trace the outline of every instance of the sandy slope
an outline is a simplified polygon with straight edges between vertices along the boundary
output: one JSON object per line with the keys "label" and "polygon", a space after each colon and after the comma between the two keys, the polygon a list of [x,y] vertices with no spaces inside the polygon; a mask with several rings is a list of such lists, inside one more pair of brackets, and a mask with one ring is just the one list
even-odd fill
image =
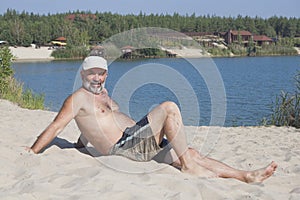
{"label": "sandy slope", "polygon": [[51,57],[51,52],[52,54],[53,49],[48,49],[48,47],[41,47],[37,49],[33,46],[31,47],[9,47],[10,50],[14,57],[15,61],[23,61],[21,62],[28,61],[49,61],[54,59],[55,58]]}
{"label": "sandy slope", "polygon": [[[35,111],[23,109],[5,100],[0,100],[0,150],[1,154],[0,159],[1,166],[0,177],[0,199],[115,199],[182,199],[186,200],[199,199],[300,199],[300,133],[298,129],[283,127],[241,127],[229,128],[207,127],[186,127],[190,145],[206,153],[210,156],[238,168],[245,169],[253,169],[263,167],[274,159],[279,165],[278,170],[273,177],[260,184],[247,184],[231,179],[209,179],[192,177],[181,173],[174,168],[164,164],[159,164],[153,161],[144,163],[133,162],[123,158],[115,156],[101,157],[91,157],[84,151],[79,151],[73,148],[72,143],[79,137],[79,132],[74,122],[70,124],[44,153],[36,155],[24,152],[24,146],[32,144],[39,133],[45,128],[56,114],[52,112],[35,110]],[[92,146],[87,149],[92,150]]]}

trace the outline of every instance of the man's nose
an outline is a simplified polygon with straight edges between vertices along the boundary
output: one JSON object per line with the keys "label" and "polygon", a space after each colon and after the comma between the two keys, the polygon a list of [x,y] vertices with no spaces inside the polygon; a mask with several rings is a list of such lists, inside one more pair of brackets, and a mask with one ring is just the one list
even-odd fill
{"label": "man's nose", "polygon": [[95,74],[93,77],[94,82],[95,81],[98,81],[100,79],[98,74]]}
{"label": "man's nose", "polygon": [[94,80],[98,81],[101,80],[99,81],[104,81],[104,76],[102,75],[97,74],[94,76]]}

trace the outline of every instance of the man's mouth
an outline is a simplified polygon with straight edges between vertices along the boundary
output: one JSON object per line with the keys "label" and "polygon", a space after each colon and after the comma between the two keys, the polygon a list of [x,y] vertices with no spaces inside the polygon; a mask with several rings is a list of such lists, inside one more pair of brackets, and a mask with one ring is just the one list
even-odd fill
{"label": "man's mouth", "polygon": [[99,82],[91,82],[91,86],[96,87],[101,87],[101,83]]}

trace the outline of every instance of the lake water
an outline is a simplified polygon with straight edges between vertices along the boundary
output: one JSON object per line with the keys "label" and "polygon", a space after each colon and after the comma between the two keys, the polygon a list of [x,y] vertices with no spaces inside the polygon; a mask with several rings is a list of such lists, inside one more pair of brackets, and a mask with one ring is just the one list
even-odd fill
{"label": "lake water", "polygon": [[[115,61],[110,64],[106,86],[111,96],[121,105],[121,110],[137,120],[158,104],[164,101],[170,100],[178,103],[183,115],[183,120],[186,125],[217,125],[232,126],[241,125],[245,126],[258,125],[261,119],[270,115],[272,103],[282,90],[292,92],[296,89],[295,86],[294,77],[300,69],[300,56],[287,56],[285,57],[258,57],[199,59],[183,59],[175,58],[151,59],[132,61]],[[65,98],[81,85],[79,73],[80,61],[52,61],[54,62],[20,63],[14,63],[15,77],[20,81],[24,82],[24,86],[30,88],[37,93],[44,93],[46,107],[53,111],[58,111]]]}

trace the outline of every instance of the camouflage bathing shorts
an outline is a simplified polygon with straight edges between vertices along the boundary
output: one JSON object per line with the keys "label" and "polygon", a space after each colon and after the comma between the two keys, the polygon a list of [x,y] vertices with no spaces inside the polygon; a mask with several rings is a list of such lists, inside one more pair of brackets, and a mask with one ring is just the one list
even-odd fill
{"label": "camouflage bathing shorts", "polygon": [[168,144],[166,138],[159,146],[156,141],[150,126],[147,116],[138,121],[134,126],[126,128],[122,136],[118,142],[113,146],[110,152],[110,155],[120,155],[136,161],[149,161],[161,151],[164,149],[162,148]]}

